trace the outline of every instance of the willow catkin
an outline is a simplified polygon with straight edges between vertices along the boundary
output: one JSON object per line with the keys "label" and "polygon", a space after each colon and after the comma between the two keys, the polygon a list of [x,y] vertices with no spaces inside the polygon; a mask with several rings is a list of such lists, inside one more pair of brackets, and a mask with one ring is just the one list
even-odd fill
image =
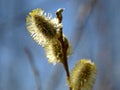
{"label": "willow catkin", "polygon": [[78,62],[73,69],[71,73],[71,84],[70,84],[72,88],[72,90],[92,90],[92,88],[94,84],[96,79],[96,75],[97,71],[96,66],[94,63],[89,60],[85,59],[82,59],[79,61]]}
{"label": "willow catkin", "polygon": [[26,19],[26,26],[29,32],[32,37],[38,44],[43,46],[43,47],[47,44],[49,43],[49,41],[55,40],[53,39],[57,37],[57,29],[61,28],[62,26],[62,25],[58,23],[57,19],[53,18],[55,19],[52,19],[51,14],[47,14],[47,16],[42,9],[38,9],[38,8],[30,12]]}
{"label": "willow catkin", "polygon": [[44,48],[46,55],[46,56],[48,59],[49,63],[53,63],[55,66],[55,64],[63,61],[63,55],[61,43],[56,39],[56,42],[52,42],[52,43],[45,47]]}
{"label": "willow catkin", "polygon": [[[58,39],[55,39],[57,40],[53,40],[55,41],[50,43],[52,44],[50,44],[45,47],[44,47],[46,55],[46,57],[47,57],[49,62],[54,64],[54,65],[58,62],[63,63],[63,59],[64,61],[63,56],[62,46]],[[69,42],[65,36],[64,34],[63,37],[63,42],[66,48],[67,52],[67,56],[71,55],[72,52],[70,43]]]}
{"label": "willow catkin", "polygon": [[[42,9],[37,9],[39,8],[32,10],[29,14],[26,19],[26,26],[30,34],[35,41],[44,48],[46,54],[46,58],[47,57],[49,62],[54,64],[58,62],[61,62],[62,63],[64,59],[63,58],[64,54],[63,56],[63,52],[62,49],[63,51],[62,43],[57,39],[60,37],[59,33],[60,35],[59,30],[60,32],[61,28],[63,28],[62,23],[59,23],[59,20],[57,18],[53,18],[52,19],[51,14],[48,13],[47,15]],[[65,45],[69,45],[67,48],[68,54],[70,53],[70,45],[67,39],[64,34],[63,36],[63,43],[67,44]]]}

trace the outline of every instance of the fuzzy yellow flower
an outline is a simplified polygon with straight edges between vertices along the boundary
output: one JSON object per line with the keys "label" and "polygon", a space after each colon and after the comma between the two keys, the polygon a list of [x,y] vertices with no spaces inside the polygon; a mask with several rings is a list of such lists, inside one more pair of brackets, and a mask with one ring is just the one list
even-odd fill
{"label": "fuzzy yellow flower", "polygon": [[89,60],[85,59],[81,59],[75,66],[71,73],[71,84],[72,90],[92,90],[93,84],[95,83],[97,70],[96,67],[96,65],[92,62]]}
{"label": "fuzzy yellow flower", "polygon": [[[58,62],[62,63],[64,59],[63,58],[63,53],[61,44],[59,40],[57,39],[53,41],[48,45],[44,47],[46,55],[46,57],[47,57],[49,62],[54,64],[54,65]],[[72,52],[71,47],[66,37],[65,36],[64,34],[63,36],[63,42],[67,50],[67,56],[71,55]]]}
{"label": "fuzzy yellow flower", "polygon": [[30,12],[26,19],[26,25],[29,32],[32,37],[38,44],[43,46],[43,47],[47,44],[52,40],[57,37],[57,29],[61,28],[62,26],[62,24],[59,24],[57,20],[58,19],[53,18],[52,20],[52,16],[49,12],[49,14],[43,13],[45,12],[41,9],[39,9],[37,8]]}
{"label": "fuzzy yellow flower", "polygon": [[[26,19],[26,26],[30,34],[35,41],[44,48],[46,54],[46,58],[47,57],[49,62],[54,64],[58,62],[63,62],[63,49],[62,44],[59,40],[58,38],[60,37],[60,31],[62,27],[63,29],[62,23],[60,23],[58,18],[52,18],[52,15],[50,13],[46,14],[42,9],[37,9],[39,8],[32,10],[29,14]],[[68,46],[67,49],[68,56],[70,53],[70,45],[66,37],[65,36],[64,34],[63,37],[63,43]],[[60,10],[62,10],[61,8]]]}
{"label": "fuzzy yellow flower", "polygon": [[51,42],[51,44],[50,44],[45,47],[44,48],[46,54],[46,58],[47,57],[49,62],[54,64],[54,65],[58,62],[62,62],[63,58],[63,55],[61,43],[56,39],[56,42]]}

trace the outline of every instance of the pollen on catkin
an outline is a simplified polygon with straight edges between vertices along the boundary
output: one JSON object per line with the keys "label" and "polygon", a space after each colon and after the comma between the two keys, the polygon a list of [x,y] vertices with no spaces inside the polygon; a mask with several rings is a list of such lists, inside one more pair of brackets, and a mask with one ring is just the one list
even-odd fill
{"label": "pollen on catkin", "polygon": [[53,63],[54,65],[59,62],[62,62],[63,58],[63,55],[61,43],[60,44],[59,40],[56,39],[54,42],[50,42],[52,43],[45,47],[44,48],[46,55],[47,59],[48,58],[49,63]]}
{"label": "pollen on catkin", "polygon": [[47,43],[48,45],[49,41],[54,40],[55,37],[57,37],[57,29],[61,28],[63,26],[57,22],[59,21],[57,21],[54,17],[52,20],[52,15],[48,13],[49,14],[43,13],[45,12],[41,9],[34,9],[34,10],[30,12],[26,19],[26,26],[29,32],[32,37],[38,44],[43,46],[44,47]]}
{"label": "pollen on catkin", "polygon": [[71,73],[71,82],[70,86],[72,87],[72,90],[91,90],[94,84],[96,79],[96,75],[97,71],[96,66],[94,63],[89,60],[85,59],[82,59],[79,61],[78,62],[73,69]]}

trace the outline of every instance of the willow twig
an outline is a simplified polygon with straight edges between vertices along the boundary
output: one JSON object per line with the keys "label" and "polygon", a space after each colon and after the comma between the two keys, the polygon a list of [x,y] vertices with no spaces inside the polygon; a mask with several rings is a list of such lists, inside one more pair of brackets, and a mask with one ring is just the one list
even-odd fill
{"label": "willow twig", "polygon": [[[70,84],[70,76],[68,62],[67,57],[67,53],[68,45],[67,47],[63,41],[63,35],[62,28],[60,28],[59,35],[60,33],[60,37],[58,38],[62,45],[63,56],[64,54],[63,59],[64,59],[62,63],[66,72],[67,81],[69,88],[69,90],[73,90],[72,89],[69,84]],[[64,9],[59,9],[56,13],[57,18],[60,24],[61,23],[62,23],[63,16],[62,18],[62,13]]]}

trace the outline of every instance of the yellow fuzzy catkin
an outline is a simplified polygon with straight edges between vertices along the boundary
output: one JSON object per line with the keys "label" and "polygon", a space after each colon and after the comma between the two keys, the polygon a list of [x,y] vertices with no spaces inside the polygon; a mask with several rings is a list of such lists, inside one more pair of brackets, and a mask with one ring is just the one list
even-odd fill
{"label": "yellow fuzzy catkin", "polygon": [[[63,60],[63,55],[64,57],[63,52],[62,45],[60,41],[58,39],[60,35],[59,34],[60,29],[63,27],[61,22],[60,24],[59,21],[57,18],[52,18],[51,14],[48,13],[47,15],[42,9],[38,8],[33,10],[29,13],[29,14],[26,19],[26,26],[30,34],[35,41],[44,48],[46,54],[46,58],[47,57],[49,62],[54,64],[58,62],[61,62],[62,64]],[[66,37],[65,36],[64,34],[63,36],[63,44],[64,42],[67,46],[68,44],[67,53],[69,56],[70,54],[70,45]]]}
{"label": "yellow fuzzy catkin", "polygon": [[96,79],[96,75],[97,71],[96,66],[94,63],[89,60],[85,59],[82,59],[79,61],[78,62],[73,69],[71,73],[71,82],[70,86],[72,87],[72,90],[92,90],[92,88],[94,84]]}
{"label": "yellow fuzzy catkin", "polygon": [[57,64],[56,63],[58,62],[62,62],[63,58],[62,46],[61,45],[59,41],[57,39],[56,42],[54,42],[45,47],[44,48],[46,55],[46,56],[48,59],[49,63]]}
{"label": "yellow fuzzy catkin", "polygon": [[38,44],[43,46],[43,47],[51,41],[53,40],[54,42],[54,38],[57,37],[57,29],[61,28],[62,26],[62,25],[58,23],[59,22],[55,19],[56,18],[52,19],[51,14],[47,14],[47,16],[42,9],[38,9],[38,8],[30,12],[26,19],[26,26],[29,32],[32,37]]}
{"label": "yellow fuzzy catkin", "polygon": [[[55,41],[50,43],[52,44],[50,44],[45,47],[44,47],[46,55],[46,57],[47,57],[49,62],[55,64],[58,62],[61,62],[62,63],[64,59],[63,60],[63,55],[62,48],[61,44],[57,38],[56,40],[53,40]],[[64,34],[63,36],[63,41],[65,45],[66,47],[67,45],[67,56],[69,56],[72,52],[71,47],[66,37],[65,36]]]}

